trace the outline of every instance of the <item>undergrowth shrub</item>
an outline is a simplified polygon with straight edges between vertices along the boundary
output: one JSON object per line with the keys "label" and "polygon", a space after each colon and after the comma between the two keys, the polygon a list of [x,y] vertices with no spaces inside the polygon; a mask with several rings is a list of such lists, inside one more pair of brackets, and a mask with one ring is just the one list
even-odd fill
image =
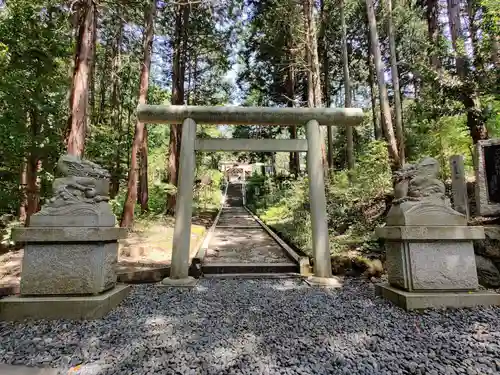
{"label": "undergrowth shrub", "polygon": [[[370,250],[376,245],[371,242],[374,228],[384,220],[391,189],[391,173],[389,167],[387,151],[385,143],[380,141],[374,141],[367,144],[364,151],[358,158],[355,168],[351,171],[331,171],[329,177],[326,181],[327,212],[330,235],[330,245],[332,254],[349,250],[353,247],[364,250]],[[247,187],[247,201],[249,206],[269,225],[279,232],[284,238],[309,255],[312,255],[311,224],[309,210],[308,176],[294,180],[282,176],[270,177],[255,175],[249,179]]]}
{"label": "undergrowth shrub", "polygon": [[223,173],[216,169],[211,169],[204,167],[199,167],[196,172],[196,182],[195,184],[193,201],[195,206],[201,209],[215,208],[219,208],[221,202],[222,192],[221,190],[223,178]]}

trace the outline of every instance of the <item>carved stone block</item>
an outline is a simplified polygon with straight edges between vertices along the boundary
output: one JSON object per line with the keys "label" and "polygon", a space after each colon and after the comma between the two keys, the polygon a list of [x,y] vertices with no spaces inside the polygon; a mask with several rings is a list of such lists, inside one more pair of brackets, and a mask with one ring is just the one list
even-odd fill
{"label": "carved stone block", "polygon": [[386,244],[387,256],[386,264],[390,285],[409,291],[448,291],[475,290],[478,286],[478,280],[476,272],[475,260],[472,241],[462,241],[458,242],[444,241],[414,242],[405,240],[400,242],[390,241]]}
{"label": "carved stone block", "polygon": [[118,242],[74,243],[29,243],[25,246],[22,270],[20,290],[22,295],[66,295],[97,294],[114,287],[116,282],[115,266],[117,262],[118,252]]}

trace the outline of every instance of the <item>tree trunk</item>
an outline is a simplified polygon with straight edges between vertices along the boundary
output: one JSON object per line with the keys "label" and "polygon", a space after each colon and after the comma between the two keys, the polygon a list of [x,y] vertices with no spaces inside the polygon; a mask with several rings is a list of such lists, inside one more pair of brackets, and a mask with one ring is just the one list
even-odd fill
{"label": "tree trunk", "polygon": [[494,35],[492,36],[491,55],[491,60],[495,67],[499,70],[500,70],[500,35]]}
{"label": "tree trunk", "polygon": [[26,221],[27,217],[27,164],[26,159],[23,159],[20,176],[20,187],[19,185],[20,193],[20,202],[18,214],[19,221],[24,223]]}
{"label": "tree trunk", "polygon": [[97,112],[95,123],[98,124],[105,122],[106,110],[106,94],[108,87],[108,83],[109,75],[108,73],[110,68],[108,63],[110,59],[110,48],[105,48],[102,65],[101,68],[102,72],[99,81],[100,90],[99,97],[99,109]]}
{"label": "tree trunk", "polygon": [[397,55],[395,39],[395,33],[392,16],[392,0],[386,0],[387,2],[388,33],[390,50],[391,72],[393,87],[394,102],[395,122],[396,137],[398,146],[400,165],[402,167],[405,161],[405,145],[402,114],[402,106],[400,94],[399,74],[397,64]]}
{"label": "tree trunk", "polygon": [[384,77],[385,70],[382,62],[376,22],[374,6],[373,0],[366,0],[366,4],[372,51],[374,58],[374,62],[378,84],[379,94],[379,99],[382,115],[382,126],[383,132],[386,138],[389,156],[391,160],[391,164],[392,169],[397,169],[400,163],[398,148],[392,124],[391,114]]}
{"label": "tree trunk", "polygon": [[[330,106],[330,65],[327,46],[328,44],[328,36],[327,32],[328,24],[328,14],[326,8],[325,0],[322,0],[320,5],[321,9],[321,19],[322,23],[321,30],[321,52],[322,58],[323,80],[323,97],[324,103],[327,108]],[[327,133],[326,141],[327,147],[327,156],[328,168],[331,169],[334,167],[333,152],[333,128],[329,125],[326,129]]]}
{"label": "tree trunk", "polygon": [[78,29],[75,52],[74,67],[71,92],[70,95],[70,114],[67,127],[66,145],[68,153],[77,156],[82,156],[84,152],[86,134],[87,130],[87,123],[89,91],[89,78],[90,72],[93,62],[95,47],[92,43],[95,41],[94,34],[96,31],[96,18],[95,4],[93,0],[81,0],[77,6]]}
{"label": "tree trunk", "polygon": [[[89,89],[90,93],[90,97],[89,102],[90,110],[91,126],[96,118],[97,111],[96,110],[95,102],[96,94],[95,96],[96,86],[96,79],[95,79],[97,60],[97,54],[98,53],[94,52],[94,57],[92,60],[90,71],[90,87]],[[95,49],[97,38],[97,23],[98,19],[96,7],[94,5],[93,10],[94,14],[93,15],[94,19],[92,37],[93,37],[92,41],[92,45]]]}
{"label": "tree trunk", "polygon": [[371,103],[372,119],[375,139],[378,140],[382,138],[382,133],[379,119],[380,111],[377,111],[377,99],[376,101],[377,94],[375,84],[375,79],[373,59],[369,29],[367,24],[367,37],[368,45],[367,58],[366,62],[368,71],[368,83],[370,87],[370,95]]}
{"label": "tree trunk", "polygon": [[475,145],[479,140],[484,140],[489,138],[487,127],[485,125],[485,120],[482,111],[481,107],[480,100],[476,93],[462,93],[462,101],[467,112],[467,124],[472,140]]}
{"label": "tree trunk", "polygon": [[439,0],[426,0],[426,14],[428,30],[428,37],[431,43],[431,51],[429,59],[432,67],[436,69],[440,68],[441,64],[437,52],[440,32],[439,27]]}
{"label": "tree trunk", "polygon": [[[314,0],[303,0],[303,8],[305,25],[306,39],[307,73],[308,71],[308,107],[322,107],[322,99],[320,77],[320,69],[318,52],[317,35],[316,23],[314,15],[314,8],[315,4]],[[326,174],[328,170],[327,154],[325,146],[326,130],[324,127],[320,127],[322,142],[321,146],[323,166]]]}
{"label": "tree trunk", "polygon": [[115,160],[111,175],[110,188],[110,198],[114,198],[118,194],[119,188],[120,177],[122,173],[121,168],[121,144],[122,136],[120,103],[119,99],[121,95],[120,75],[121,63],[121,49],[123,30],[123,25],[118,12],[116,23],[117,21],[117,26],[114,44],[113,47],[112,65],[113,65],[111,76],[112,76],[112,86],[111,105],[112,109],[111,126],[118,136],[116,140]]}
{"label": "tree trunk", "polygon": [[[349,63],[347,43],[347,34],[345,18],[344,5],[344,1],[340,0],[339,7],[342,37],[341,36],[342,50],[343,71],[344,79],[344,84],[345,98],[344,107],[348,108],[352,107],[352,92],[350,78],[349,67]],[[350,126],[346,126],[346,142],[347,164],[348,169],[350,170],[354,168],[353,134],[353,128]]]}
{"label": "tree trunk", "polygon": [[31,152],[28,158],[27,169],[27,208],[25,225],[29,227],[30,217],[39,210],[39,194],[38,171],[40,167],[40,161],[37,156],[35,152]]}
{"label": "tree trunk", "polygon": [[[131,151],[131,145],[133,141],[130,136],[132,123],[131,121],[132,113],[132,108],[128,106],[127,111],[127,127],[126,131],[127,137],[127,170],[131,169],[130,168],[130,161],[131,155],[130,157]],[[133,93],[129,94],[132,96]]]}
{"label": "tree trunk", "polygon": [[[288,99],[287,104],[288,107],[294,107],[295,95],[295,86],[296,82],[293,50],[291,45],[288,52],[289,60],[287,72],[287,86],[286,84],[287,91],[287,95]],[[298,177],[300,171],[300,167],[299,152],[291,152],[289,155],[289,169],[290,173],[296,177]],[[288,127],[289,131],[290,139],[297,139],[297,127],[294,125]]]}
{"label": "tree trunk", "polygon": [[[480,47],[478,37],[478,26],[476,22],[476,16],[478,11],[478,7],[475,0],[467,0],[466,3],[467,3],[468,27],[469,34],[472,50],[472,54],[474,58],[474,64],[476,71],[483,71],[484,67],[482,56],[480,52]],[[479,79],[482,79],[482,75],[480,75]]]}
{"label": "tree trunk", "polygon": [[[296,47],[294,39],[293,29],[290,23],[287,30],[287,56],[288,62],[286,82],[287,104],[288,107],[294,107],[296,99],[296,56],[295,49]],[[300,172],[300,160],[298,152],[291,152],[289,155],[289,168],[290,174],[294,175],[297,178]],[[290,139],[297,139],[297,126],[293,125],[288,127]]]}
{"label": "tree trunk", "polygon": [[[138,154],[141,155],[140,169],[141,173],[141,181],[145,173],[146,182],[142,185],[140,198],[141,210],[147,210],[148,193],[147,186],[147,129],[143,122],[137,121],[135,126],[134,137],[131,151],[127,193],[120,225],[122,227],[128,227],[132,225],[134,216],[134,210],[137,197],[138,173]],[[143,41],[143,58],[140,77],[138,104],[145,104],[147,101],[147,95],[149,84],[149,79],[151,60],[154,32],[154,19],[156,12],[156,0],[152,0],[145,12],[145,25]]]}
{"label": "tree trunk", "polygon": [[31,108],[29,115],[30,129],[32,138],[27,159],[26,170],[26,197],[27,201],[26,210],[26,216],[25,225],[29,227],[30,217],[39,210],[39,194],[38,171],[40,167],[39,149],[36,140],[38,137],[41,125],[37,109]]}
{"label": "tree trunk", "polygon": [[463,80],[465,78],[466,74],[465,58],[461,49],[464,46],[459,46],[459,42],[462,37],[462,32],[460,16],[460,0],[447,0],[448,4],[448,17],[451,37],[453,49],[455,53],[456,61],[456,68],[458,76]]}
{"label": "tree trunk", "polygon": [[149,200],[148,177],[148,130],[147,125],[144,125],[143,135],[142,142],[140,148],[140,155],[139,176],[139,180],[140,190],[139,199],[138,203],[140,204],[142,214],[148,210]]}
{"label": "tree trunk", "polygon": [[376,107],[377,106],[376,97],[377,96],[376,89],[374,82],[374,76],[372,60],[372,54],[369,48],[367,59],[367,65],[369,73],[368,76],[368,83],[370,87],[370,94],[371,104],[372,118],[374,133],[374,137],[377,141],[382,138],[382,134],[378,119],[379,119],[379,112]]}
{"label": "tree trunk", "polygon": [[452,43],[456,58],[456,68],[457,74],[462,83],[462,86],[460,94],[463,105],[467,114],[467,124],[472,140],[474,144],[481,140],[488,138],[488,132],[485,124],[485,120],[482,111],[479,96],[474,86],[474,83],[470,82],[471,78],[467,79],[468,71],[468,67],[466,61],[465,51],[463,51],[463,35],[460,16],[460,0],[448,0],[448,10],[449,24]]}
{"label": "tree trunk", "polygon": [[[188,32],[188,26],[190,14],[190,5],[188,1],[183,1],[176,5],[175,28],[173,47],[172,80],[172,97],[171,101],[173,105],[180,105],[184,104],[184,83],[185,79],[186,51]],[[180,151],[180,146],[182,130],[182,124],[171,124],[170,129],[169,154],[168,168],[169,172],[169,183],[175,186],[178,186],[178,175]],[[175,211],[176,195],[172,194],[167,198],[166,212],[172,215]]]}

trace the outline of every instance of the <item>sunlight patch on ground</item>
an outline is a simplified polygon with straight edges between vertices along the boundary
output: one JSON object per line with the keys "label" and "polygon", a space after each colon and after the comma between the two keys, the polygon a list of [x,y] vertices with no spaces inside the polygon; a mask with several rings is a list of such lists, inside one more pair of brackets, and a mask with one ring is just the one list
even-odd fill
{"label": "sunlight patch on ground", "polygon": [[279,284],[275,284],[271,286],[274,289],[280,291],[292,290],[301,289],[307,288],[308,286],[304,284],[300,281],[296,279],[286,279],[281,283]]}
{"label": "sunlight patch on ground", "polygon": [[146,320],[144,324],[146,325],[144,326],[161,326],[166,325],[172,322],[172,318],[171,317],[159,316],[154,316],[147,319]]}

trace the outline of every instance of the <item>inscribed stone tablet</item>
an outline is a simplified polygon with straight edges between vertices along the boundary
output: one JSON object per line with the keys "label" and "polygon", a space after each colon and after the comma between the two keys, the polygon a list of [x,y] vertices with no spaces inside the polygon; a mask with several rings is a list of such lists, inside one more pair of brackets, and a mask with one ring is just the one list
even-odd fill
{"label": "inscribed stone tablet", "polygon": [[488,198],[489,202],[494,203],[500,203],[500,144],[496,144],[492,145],[486,146],[483,149],[484,155],[484,159],[486,178],[488,193]]}

